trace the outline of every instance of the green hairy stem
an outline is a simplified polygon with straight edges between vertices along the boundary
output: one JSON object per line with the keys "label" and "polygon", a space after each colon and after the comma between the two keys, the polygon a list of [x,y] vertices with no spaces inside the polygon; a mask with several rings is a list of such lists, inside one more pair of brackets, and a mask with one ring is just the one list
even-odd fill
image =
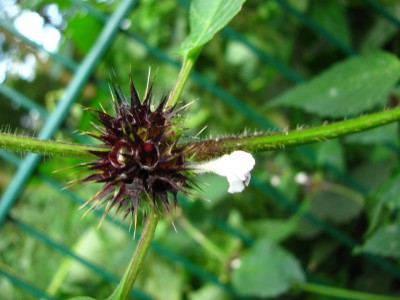
{"label": "green hairy stem", "polygon": [[93,151],[109,151],[108,147],[91,145],[86,145],[62,142],[50,140],[46,140],[38,139],[32,137],[13,135],[12,134],[0,133],[0,148],[2,148],[13,152],[28,153],[26,152],[36,153],[44,155],[53,155],[58,156],[71,157],[94,158],[95,156],[89,152]]}
{"label": "green hairy stem", "polygon": [[127,299],[137,277],[143,263],[146,255],[153,239],[159,218],[159,214],[157,212],[155,208],[148,213],[145,225],[142,232],[138,245],[134,254],[119,284],[112,294],[107,300],[120,300]]}
{"label": "green hairy stem", "polygon": [[[364,131],[396,121],[400,119],[400,107],[387,110],[351,119],[311,128],[300,129],[279,133],[260,134],[232,137],[209,139],[192,143],[185,144],[192,147],[188,154],[195,154],[194,159],[199,161],[218,156],[238,150],[242,150],[250,152],[259,152],[283,149],[289,147],[331,139],[353,133]],[[47,155],[53,155],[88,158],[95,157],[90,152],[97,151],[109,151],[108,147],[59,142],[48,140],[41,140],[29,137],[0,133],[0,147],[14,152],[32,152]]]}
{"label": "green hairy stem", "polygon": [[347,120],[340,121],[312,128],[299,129],[291,131],[284,132],[241,136],[211,139],[201,141],[189,144],[194,146],[192,151],[196,160],[202,160],[232,152],[236,150],[241,150],[251,152],[259,152],[283,149],[289,147],[332,139],[349,134],[364,131],[396,121],[400,119],[400,107],[395,108]]}

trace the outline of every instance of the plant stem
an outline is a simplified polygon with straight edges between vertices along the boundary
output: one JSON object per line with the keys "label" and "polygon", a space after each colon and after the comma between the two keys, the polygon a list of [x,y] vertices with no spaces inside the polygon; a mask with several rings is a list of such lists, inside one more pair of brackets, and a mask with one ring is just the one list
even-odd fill
{"label": "plant stem", "polygon": [[[238,150],[253,152],[269,151],[336,138],[348,134],[360,132],[390,123],[400,119],[400,107],[383,111],[347,120],[337,122],[312,128],[295,130],[282,133],[273,133],[211,139],[186,144],[191,149],[188,154],[196,154],[194,160],[203,160],[218,156]],[[58,142],[50,140],[42,140],[29,137],[0,133],[0,148],[6,149],[16,152],[30,152],[48,155],[54,155],[76,157],[89,158],[96,157],[89,151],[110,151],[107,147]],[[174,95],[179,95],[170,99],[177,99],[181,92],[179,88]],[[177,85],[188,77],[182,76],[178,80]],[[177,100],[171,100],[170,105],[176,101]]]}
{"label": "plant stem", "polygon": [[392,300],[399,299],[396,297],[387,296],[368,293],[349,290],[321,285],[316,284],[312,283],[306,283],[299,286],[300,289],[306,292],[340,298],[342,299],[363,300]]}
{"label": "plant stem", "polygon": [[185,217],[181,216],[180,219],[180,224],[183,229],[194,241],[198,243],[199,247],[201,247],[213,257],[218,260],[220,261],[218,262],[224,263],[226,259],[226,257],[221,249],[214,243],[205,235],[198,229],[188,221]]}
{"label": "plant stem", "polygon": [[167,107],[173,106],[178,100],[183,90],[185,84],[196,61],[202,49],[202,47],[197,47],[199,48],[192,49],[186,56],[184,60],[176,83],[170,95],[167,103],[166,106]]}
{"label": "plant stem", "polygon": [[312,128],[294,130],[281,133],[272,133],[251,135],[235,137],[218,138],[205,140],[193,143],[188,143],[187,146],[192,146],[191,152],[196,155],[194,159],[199,160],[203,160],[218,156],[238,150],[242,150],[250,152],[257,152],[275,150],[293,146],[322,141],[339,137],[347,134],[360,132],[390,123],[400,119],[400,107],[395,108],[347,120],[337,122]]}
{"label": "plant stem", "polygon": [[0,146],[1,148],[15,152],[20,152],[24,153],[29,152],[41,154],[46,155],[54,155],[70,157],[74,157],[91,158],[96,157],[89,151],[110,151],[107,147],[102,146],[86,145],[62,142],[59,142],[51,140],[45,140],[24,136],[12,135],[10,134],[0,133]]}
{"label": "plant stem", "polygon": [[156,209],[152,209],[148,214],[146,220],[145,226],[141,234],[139,242],[137,246],[134,254],[126,270],[124,275],[119,284],[112,294],[107,300],[122,300],[127,298],[132,288],[143,263],[146,255],[149,248],[155,232],[159,218],[159,214],[157,213]]}

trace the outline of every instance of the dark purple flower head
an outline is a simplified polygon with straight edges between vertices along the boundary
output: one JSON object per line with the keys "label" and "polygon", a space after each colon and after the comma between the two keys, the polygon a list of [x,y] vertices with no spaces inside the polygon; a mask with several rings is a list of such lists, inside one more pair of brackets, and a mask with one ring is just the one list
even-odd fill
{"label": "dark purple flower head", "polygon": [[178,144],[182,131],[179,127],[179,117],[178,112],[185,108],[166,107],[167,95],[163,96],[158,105],[152,110],[151,105],[153,82],[147,90],[142,102],[139,97],[131,78],[130,81],[130,100],[126,99],[118,85],[112,84],[112,95],[115,112],[115,116],[111,116],[104,111],[92,109],[102,126],[95,126],[100,134],[89,134],[100,140],[109,148],[109,152],[96,151],[92,153],[99,157],[96,161],[85,164],[92,173],[81,180],[105,183],[96,195],[86,202],[84,206],[91,204],[90,209],[106,203],[105,216],[113,206],[119,211],[123,212],[125,217],[129,214],[137,214],[138,209],[143,202],[148,202],[156,207],[160,207],[168,211],[171,203],[176,204],[176,197],[178,192],[187,193],[190,188],[189,181],[187,176],[188,170],[186,166],[185,153],[188,149]]}

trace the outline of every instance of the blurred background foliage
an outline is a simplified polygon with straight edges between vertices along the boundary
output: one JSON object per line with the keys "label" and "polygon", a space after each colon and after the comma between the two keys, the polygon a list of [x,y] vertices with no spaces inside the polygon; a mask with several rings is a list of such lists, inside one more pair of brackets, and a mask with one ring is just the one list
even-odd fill
{"label": "blurred background foliage", "polygon": [[[160,224],[151,250],[136,285],[142,299],[232,299],[244,294],[260,298],[278,296],[282,299],[324,299],[319,295],[304,290],[305,282],[386,295],[400,295],[400,232],[399,140],[398,123],[339,139],[295,148],[257,154],[251,186],[239,195],[228,195],[225,179],[212,176],[199,177],[200,197],[180,198],[180,207],[172,218],[177,228],[175,233],[168,216]],[[292,129],[304,126],[313,126],[397,105],[400,88],[383,95],[372,105],[363,105],[363,98],[385,83],[374,77],[374,52],[380,49],[398,56],[400,49],[400,3],[394,0],[370,1],[271,0],[246,2],[238,16],[204,48],[182,98],[184,103],[194,100],[185,123],[189,137],[207,126],[201,137]],[[82,177],[74,169],[53,173],[53,171],[78,164],[80,159],[45,158],[11,212],[12,217],[0,229],[0,269],[23,279],[50,295],[61,299],[82,294],[103,298],[110,294],[116,283],[41,241],[30,230],[35,229],[115,276],[122,275],[136,243],[128,230],[129,220],[106,222],[97,230],[99,218],[93,213],[83,219],[78,205],[96,192],[100,186],[80,184],[62,191],[69,181]],[[108,18],[120,1],[24,1],[2,0],[0,4],[0,78],[2,86],[11,87],[51,113],[78,65],[88,53]],[[144,94],[149,66],[156,77],[155,100],[172,87],[179,71],[179,58],[174,52],[188,33],[187,2],[178,0],[143,0],[138,3],[121,26],[122,30],[99,64],[55,138],[59,140],[88,143],[95,142],[76,134],[74,130],[91,131],[93,118],[83,107],[112,109],[107,85],[114,73],[122,89],[128,93],[128,75],[131,67],[137,89]],[[360,70],[372,84],[355,87],[345,102],[311,102],[300,94],[289,100],[286,91],[357,54],[369,54],[372,59]],[[7,96],[2,88],[0,123],[3,130],[34,136],[43,124],[45,116],[37,108],[26,109],[17,98]],[[0,277],[1,299],[36,299],[32,293],[4,277]],[[2,152],[0,190],[4,191],[14,174],[15,164]],[[41,49],[12,32],[5,24],[13,24],[21,31],[31,26],[41,37],[30,36]],[[338,82],[346,81],[353,68],[347,67]],[[48,51],[57,53],[65,59],[63,63],[49,55]],[[387,19],[378,8],[390,13],[395,21]],[[310,94],[319,94],[318,84]]]}

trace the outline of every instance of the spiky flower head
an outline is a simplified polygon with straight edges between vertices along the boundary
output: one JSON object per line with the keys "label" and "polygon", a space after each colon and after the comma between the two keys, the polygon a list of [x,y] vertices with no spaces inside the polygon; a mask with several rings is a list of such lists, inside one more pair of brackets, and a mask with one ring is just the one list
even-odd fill
{"label": "spiky flower head", "polygon": [[187,193],[190,188],[185,153],[189,149],[178,144],[182,132],[179,125],[179,112],[186,107],[166,107],[168,96],[164,95],[154,109],[151,108],[152,94],[154,80],[147,86],[143,101],[139,97],[131,77],[130,80],[130,99],[126,98],[117,84],[112,84],[111,92],[115,112],[115,116],[111,116],[104,111],[92,109],[102,126],[94,125],[100,134],[88,133],[102,142],[110,150],[106,152],[100,151],[91,152],[99,158],[92,162],[85,164],[92,173],[82,180],[104,183],[100,191],[83,205],[91,204],[89,211],[97,206],[104,204],[106,205],[104,216],[114,207],[119,211],[123,212],[125,217],[129,214],[135,215],[135,224],[138,210],[141,205],[146,202],[169,211],[170,203],[176,204],[176,197],[178,192]]}

